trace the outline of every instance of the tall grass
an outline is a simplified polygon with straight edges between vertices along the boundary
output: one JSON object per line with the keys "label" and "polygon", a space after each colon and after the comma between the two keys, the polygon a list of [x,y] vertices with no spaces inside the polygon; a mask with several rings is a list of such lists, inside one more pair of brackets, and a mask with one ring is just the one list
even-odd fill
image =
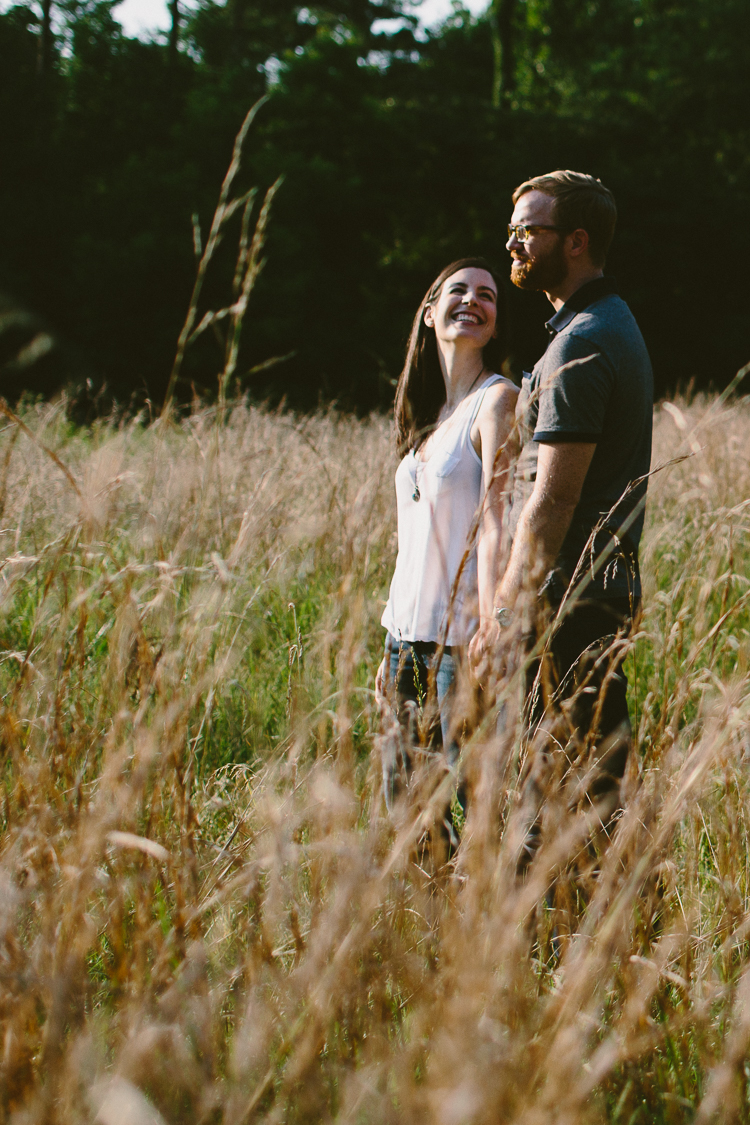
{"label": "tall grass", "polygon": [[0,432],[2,832],[0,855],[0,974],[2,1121],[120,1125],[276,1122],[548,1123],[746,1120],[749,1105],[750,983],[748,592],[747,498],[750,494],[749,405],[700,397],[656,412],[656,462],[691,453],[652,480],[644,552],[645,614],[629,660],[636,742],[625,814],[595,874],[583,872],[591,815],[571,809],[563,784],[548,796],[544,843],[524,881],[515,876],[525,811],[516,796],[519,729],[509,705],[503,723],[485,717],[463,751],[473,793],[457,859],[441,866],[432,829],[450,793],[451,777],[426,754],[393,818],[384,815],[379,754],[399,732],[377,716],[372,689],[383,640],[378,622],[394,559],[393,462],[388,424],[382,418],[298,417],[239,404],[152,426],[138,420],[80,431],[66,424],[63,405],[35,407]]}

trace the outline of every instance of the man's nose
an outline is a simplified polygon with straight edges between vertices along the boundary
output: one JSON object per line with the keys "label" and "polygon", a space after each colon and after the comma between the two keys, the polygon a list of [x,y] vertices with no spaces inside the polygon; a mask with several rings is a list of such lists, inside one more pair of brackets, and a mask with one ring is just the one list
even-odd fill
{"label": "man's nose", "polygon": [[511,235],[506,243],[506,248],[509,252],[511,250],[516,246],[521,245],[521,243],[517,240],[515,230]]}

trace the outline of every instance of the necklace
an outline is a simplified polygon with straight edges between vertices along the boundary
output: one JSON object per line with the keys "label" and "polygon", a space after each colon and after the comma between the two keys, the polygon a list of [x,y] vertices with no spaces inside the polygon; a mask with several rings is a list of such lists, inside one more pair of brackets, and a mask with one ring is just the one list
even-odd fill
{"label": "necklace", "polygon": [[419,486],[420,466],[425,463],[415,456],[415,487],[411,498],[416,502],[420,501],[421,495]]}
{"label": "necklace", "polygon": [[[425,461],[417,457],[415,451],[415,487],[411,498],[416,502],[420,501],[421,495],[419,486],[420,468],[424,468]],[[485,364],[483,363],[468,390],[459,401],[453,411],[470,395],[485,369]]]}

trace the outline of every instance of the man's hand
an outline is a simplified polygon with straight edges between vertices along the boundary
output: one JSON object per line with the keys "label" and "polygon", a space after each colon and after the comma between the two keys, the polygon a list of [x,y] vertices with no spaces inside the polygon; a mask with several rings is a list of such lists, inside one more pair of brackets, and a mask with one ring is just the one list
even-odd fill
{"label": "man's hand", "polygon": [[483,619],[468,646],[468,660],[471,671],[481,687],[491,674],[496,671],[500,655],[502,630],[498,621],[491,619]]}

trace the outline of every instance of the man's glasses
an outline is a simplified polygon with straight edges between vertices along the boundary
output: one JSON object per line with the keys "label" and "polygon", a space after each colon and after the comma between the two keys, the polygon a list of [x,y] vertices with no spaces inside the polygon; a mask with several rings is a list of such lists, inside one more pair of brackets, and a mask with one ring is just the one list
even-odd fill
{"label": "man's glasses", "polygon": [[515,236],[516,240],[521,243],[527,242],[532,232],[538,230],[561,230],[561,227],[554,225],[532,224],[524,224],[510,225],[507,226],[509,240]]}

